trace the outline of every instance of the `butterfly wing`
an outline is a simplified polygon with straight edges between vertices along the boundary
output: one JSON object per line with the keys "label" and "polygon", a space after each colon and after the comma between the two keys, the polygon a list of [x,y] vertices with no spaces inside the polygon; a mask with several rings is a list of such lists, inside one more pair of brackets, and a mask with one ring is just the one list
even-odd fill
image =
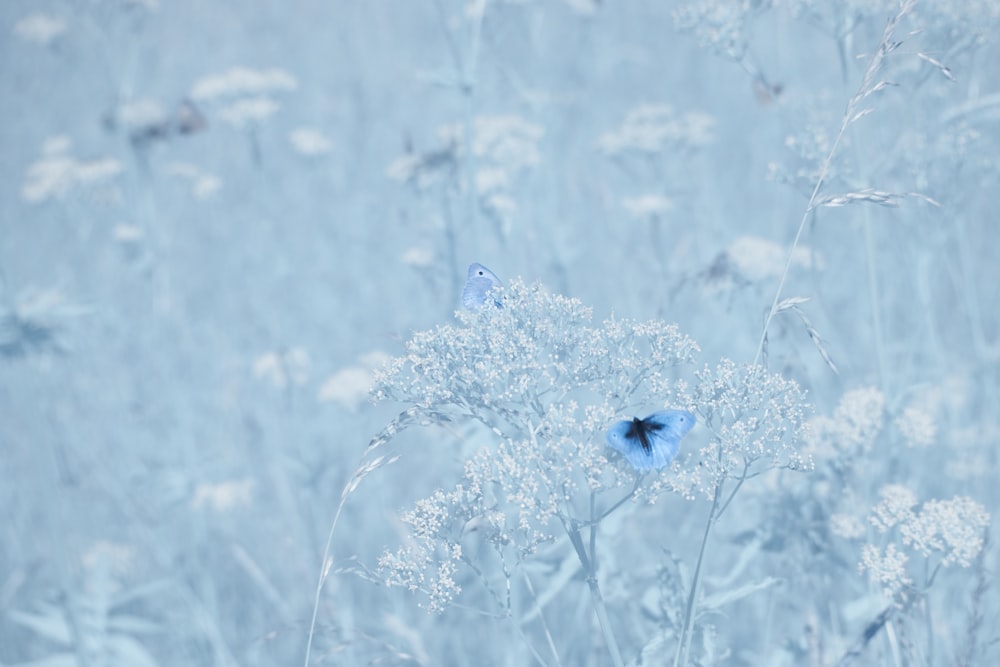
{"label": "butterfly wing", "polygon": [[682,410],[668,410],[654,413],[642,420],[622,421],[616,423],[606,434],[606,445],[619,452],[637,471],[643,472],[664,467],[670,463],[677,454],[680,440],[691,430],[695,423],[695,417],[692,413]]}
{"label": "butterfly wing", "polygon": [[501,282],[495,274],[483,265],[474,263],[469,266],[466,283],[463,290],[462,297],[463,304],[466,309],[473,310],[491,302],[499,307],[500,303],[496,300],[490,298],[489,293],[493,288],[501,286]]}

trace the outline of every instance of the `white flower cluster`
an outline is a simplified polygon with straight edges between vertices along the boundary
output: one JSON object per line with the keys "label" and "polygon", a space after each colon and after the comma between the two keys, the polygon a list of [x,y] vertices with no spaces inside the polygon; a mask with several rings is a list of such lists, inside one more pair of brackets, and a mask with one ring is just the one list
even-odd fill
{"label": "white flower cluster", "polygon": [[745,24],[753,9],[754,3],[743,0],[734,1],[706,0],[698,0],[684,4],[674,11],[674,21],[678,31],[692,33],[700,44],[729,59],[738,60],[743,56],[748,47],[745,31]]}
{"label": "white flower cluster", "polygon": [[657,153],[679,145],[688,146],[701,146],[711,143],[715,119],[705,113],[693,112],[682,114],[675,112],[671,106],[663,104],[644,104],[631,109],[619,127],[602,135],[598,141],[598,148],[607,155],[612,156],[630,152],[645,154]]}
{"label": "white flower cluster", "polygon": [[219,112],[219,117],[226,122],[237,127],[242,127],[260,122],[268,118],[279,110],[281,105],[276,99],[276,95],[297,90],[298,82],[293,75],[279,68],[256,69],[245,67],[234,67],[224,72],[204,77],[196,82],[190,93],[192,99],[207,104],[218,103],[223,105]]}
{"label": "white flower cluster", "polygon": [[885,398],[881,391],[872,387],[864,387],[845,392],[832,417],[818,416],[809,420],[809,434],[807,440],[810,453],[818,459],[844,459],[844,465],[870,452],[884,425]]}
{"label": "white flower cluster", "polygon": [[53,199],[63,199],[76,190],[109,185],[123,170],[122,164],[114,158],[101,158],[89,160],[81,160],[70,154],[71,144],[68,138],[60,136],[48,139],[44,144],[42,157],[29,166],[21,190],[21,195],[24,200],[31,203],[38,203]]}
{"label": "white flower cluster", "polygon": [[[928,500],[918,507],[917,494],[903,485],[891,484],[883,487],[880,492],[881,500],[872,510],[869,521],[881,534],[892,533],[911,553],[926,557],[936,556],[936,567],[958,564],[963,567],[969,567],[982,549],[984,532],[990,522],[990,515],[981,504],[968,497],[959,496],[946,500]],[[882,585],[887,594],[895,595],[912,580],[904,570],[909,556],[894,542],[890,542],[884,552],[874,545],[865,545],[862,550],[861,570],[868,572],[873,581]]]}
{"label": "white flower cluster", "polygon": [[625,464],[610,465],[602,436],[610,423],[638,405],[662,405],[679,400],[673,376],[675,367],[691,362],[698,345],[674,326],[662,322],[606,321],[599,327],[591,326],[591,311],[578,302],[514,280],[502,293],[502,307],[459,312],[460,325],[446,325],[412,336],[406,356],[392,360],[376,377],[374,397],[410,403],[429,414],[446,415],[450,421],[478,421],[498,438],[466,461],[462,482],[449,491],[438,491],[404,516],[412,538],[407,546],[380,559],[381,570],[389,582],[424,591],[433,609],[440,609],[455,592],[439,580],[443,559],[459,560],[463,541],[472,535],[491,544],[502,562],[512,548],[520,559],[533,553],[538,545],[552,540],[561,520],[568,521],[582,510],[578,503],[582,494],[617,489],[634,482],[634,472]]}
{"label": "white flower cluster", "polygon": [[483,115],[475,117],[470,128],[462,124],[452,124],[441,127],[438,132],[441,142],[440,147],[421,153],[409,153],[393,161],[387,170],[390,178],[413,185],[418,191],[442,184],[446,187],[455,186],[460,162],[469,157],[468,145],[470,141],[475,170],[472,180],[479,203],[484,212],[501,222],[501,228],[506,230],[508,218],[517,210],[517,203],[512,193],[517,178],[521,173],[537,166],[541,160],[539,145],[544,135],[542,127],[516,115]]}
{"label": "white flower cluster", "polygon": [[[486,565],[470,541],[489,544],[504,574],[511,562],[524,560],[568,526],[595,519],[588,501],[593,496],[605,508],[635,484],[635,471],[604,446],[604,434],[613,421],[662,406],[696,410],[715,437],[698,455],[698,466],[680,462],[645,481],[638,495],[651,500],[667,489],[689,495],[727,479],[742,479],[765,468],[807,469],[811,463],[794,448],[801,434],[805,398],[796,384],[757,367],[739,366],[728,360],[696,374],[697,384],[692,391],[678,376],[678,367],[691,363],[698,345],[669,323],[611,319],[593,327],[590,310],[579,302],[515,280],[498,294],[499,306],[459,312],[460,322],[413,335],[405,356],[390,361],[376,377],[375,399],[401,401],[435,421],[480,422],[494,441],[467,459],[460,483],[418,502],[403,518],[411,534],[406,546],[382,556],[379,567],[387,582],[425,593],[433,610],[441,610],[458,593],[454,575],[461,562],[486,581]],[[474,564],[466,554],[477,552]]]}
{"label": "white flower cluster", "polygon": [[804,393],[795,382],[754,365],[741,365],[723,358],[714,368],[706,367],[696,374],[697,381],[688,400],[700,418],[701,423],[711,431],[713,438],[697,453],[697,465],[675,463],[674,475],[668,479],[654,481],[653,488],[659,482],[667,484],[670,489],[690,498],[700,494],[709,498],[728,480],[741,482],[768,469],[812,470],[814,465],[811,457],[802,451],[801,445],[804,434],[804,416],[809,407]]}

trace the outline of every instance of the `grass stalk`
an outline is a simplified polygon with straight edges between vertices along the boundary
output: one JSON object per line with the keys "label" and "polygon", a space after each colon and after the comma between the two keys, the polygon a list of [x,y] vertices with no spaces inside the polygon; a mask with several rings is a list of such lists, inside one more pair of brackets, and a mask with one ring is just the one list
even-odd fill
{"label": "grass stalk", "polygon": [[586,579],[599,624],[614,666],[615,667],[625,667],[618,644],[612,628],[605,603],[598,582],[596,568],[596,559],[588,554],[578,527],[575,523],[564,524],[571,542],[586,574]]}
{"label": "grass stalk", "polygon": [[716,485],[713,499],[713,503],[706,521],[705,528],[691,584],[684,616],[684,623],[682,627],[674,660],[674,667],[680,667],[687,664],[690,651],[690,646],[694,625],[700,581],[700,575],[709,538],[717,518],[722,491],[723,482]]}

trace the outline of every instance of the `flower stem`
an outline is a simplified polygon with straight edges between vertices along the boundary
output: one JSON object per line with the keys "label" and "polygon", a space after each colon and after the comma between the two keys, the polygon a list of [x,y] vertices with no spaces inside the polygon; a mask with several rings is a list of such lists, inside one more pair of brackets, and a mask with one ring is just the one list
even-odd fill
{"label": "flower stem", "polygon": [[716,485],[712,506],[706,523],[697,561],[691,584],[684,620],[678,643],[677,651],[675,655],[674,667],[681,667],[687,664],[689,654],[691,637],[693,633],[697,597],[700,581],[700,575],[709,536],[717,518],[720,499],[722,494],[723,482]]}
{"label": "flower stem", "polygon": [[595,559],[588,555],[578,528],[575,524],[564,524],[568,534],[583,568],[587,574],[586,578],[590,591],[596,614],[607,646],[612,659],[612,664],[616,667],[624,667],[624,663],[615,637],[612,629],[603,597],[598,584]]}

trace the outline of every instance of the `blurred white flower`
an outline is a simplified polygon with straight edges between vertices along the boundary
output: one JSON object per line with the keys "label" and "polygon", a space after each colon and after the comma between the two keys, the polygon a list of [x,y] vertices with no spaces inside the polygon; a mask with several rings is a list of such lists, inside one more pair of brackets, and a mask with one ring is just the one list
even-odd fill
{"label": "blurred white flower", "polygon": [[123,575],[129,573],[132,569],[136,553],[136,548],[130,544],[113,542],[106,540],[98,540],[84,551],[81,557],[82,563],[86,569],[107,568],[116,575]]}
{"label": "blurred white flower", "polygon": [[338,371],[326,379],[321,386],[318,393],[318,401],[323,402],[335,402],[352,411],[356,411],[367,398],[374,376],[371,370],[361,367],[350,367]]}
{"label": "blurred white flower", "polygon": [[640,219],[645,219],[662,216],[674,207],[673,203],[670,199],[659,195],[652,194],[636,197],[623,199],[622,204],[625,209],[633,216]]}
{"label": "blurred white flower", "polygon": [[968,568],[983,548],[984,532],[990,524],[990,515],[981,504],[968,497],[961,496],[946,500],[930,499],[919,506],[916,495],[906,486],[891,483],[880,490],[881,501],[872,509],[869,522],[890,539],[884,555],[873,545],[865,545],[862,550],[861,570],[868,570],[873,580],[880,582],[889,594],[895,595],[911,581],[906,571],[907,555],[897,546],[897,542],[911,551],[924,557],[938,556],[940,566],[958,565]]}
{"label": "blurred white flower", "polygon": [[356,411],[368,398],[375,376],[375,369],[380,368],[390,357],[382,351],[375,351],[363,355],[359,360],[359,365],[342,369],[329,376],[323,383],[318,391],[317,398],[320,402],[331,402],[338,403],[350,411]]}
{"label": "blurred white flower", "polygon": [[468,143],[467,135],[471,134],[472,152],[477,158],[474,183],[480,206],[484,212],[495,220],[501,233],[507,234],[511,226],[510,216],[519,208],[511,190],[519,173],[541,162],[539,143],[544,134],[542,127],[516,115],[484,115],[475,118],[470,133],[464,124],[453,123],[440,126],[436,132],[441,142],[440,146],[422,153],[408,153],[392,161],[387,171],[392,179],[409,183],[421,190],[442,183],[454,186],[459,176],[459,167]]}
{"label": "blurred white flower", "polygon": [[929,447],[935,443],[937,429],[934,416],[914,406],[910,406],[904,409],[901,415],[894,421],[894,425],[903,437],[909,447],[920,448]]}
{"label": "blurred white flower", "polygon": [[241,127],[262,121],[276,113],[280,108],[279,103],[270,97],[264,96],[255,96],[236,100],[219,111],[219,117],[225,122],[237,127]]}
{"label": "blurred white flower", "polygon": [[474,154],[481,157],[487,157],[499,167],[514,172],[524,168],[536,165],[540,162],[540,153],[538,144],[544,134],[544,129],[516,115],[497,115],[495,116],[477,116],[474,122],[473,145]]}
{"label": "blurred white flower", "polygon": [[562,0],[573,11],[582,16],[593,16],[596,12],[600,4],[599,0]]}
{"label": "blurred white flower", "polygon": [[413,246],[404,251],[401,259],[404,264],[416,268],[426,268],[432,266],[435,260],[435,255],[434,250],[426,246]]}
{"label": "blurred white flower", "polygon": [[866,531],[864,525],[860,519],[853,515],[837,513],[831,516],[829,520],[829,526],[832,533],[846,539],[855,539],[863,536]]}
{"label": "blurred white flower", "polygon": [[[745,277],[754,281],[781,276],[788,258],[788,250],[785,246],[760,237],[747,235],[738,238],[731,243],[726,250],[736,269]],[[791,266],[805,268],[821,268],[820,262],[816,261],[816,255],[810,247],[798,244],[791,254]]]}
{"label": "blurred white flower", "polygon": [[300,386],[305,384],[308,380],[309,375],[310,359],[308,354],[303,348],[294,347],[282,352],[274,352],[262,354],[254,361],[253,370],[255,377],[269,381],[278,389],[283,389],[291,385]]}
{"label": "blurred white flower", "polygon": [[108,181],[123,171],[123,166],[119,161],[112,158],[106,158],[84,161],[78,159],[69,154],[70,142],[64,137],[56,137],[46,141],[43,147],[43,157],[29,166],[21,190],[21,197],[29,202],[36,203],[51,199],[62,199],[77,187],[94,186]]}
{"label": "blurred white flower", "polygon": [[422,162],[420,155],[407,154],[392,161],[387,169],[387,175],[394,180],[404,182],[409,181],[415,177]]}
{"label": "blurred white flower", "polygon": [[195,488],[191,503],[191,507],[195,509],[206,507],[216,512],[224,512],[237,507],[245,507],[250,506],[255,483],[250,478],[240,480],[233,480],[216,483],[202,483]]}
{"label": "blurred white flower", "polygon": [[142,228],[136,225],[124,224],[118,224],[113,228],[112,236],[114,240],[123,243],[132,243],[140,241],[144,236],[144,232]]}
{"label": "blurred white flower", "polygon": [[32,13],[18,20],[14,27],[15,34],[27,41],[31,41],[43,46],[47,45],[56,37],[64,32],[67,26],[65,20],[45,13]]}
{"label": "blurred white flower", "polygon": [[487,168],[476,171],[476,190],[481,194],[494,191],[501,190],[509,186],[509,177],[507,171],[499,168]]}
{"label": "blurred white flower", "polygon": [[471,19],[473,20],[482,18],[487,6],[487,0],[471,0],[465,4],[464,13],[467,19]]}
{"label": "blurred white flower", "polygon": [[119,107],[117,111],[117,118],[127,129],[138,129],[162,125],[169,123],[169,115],[158,101],[148,98],[142,98],[127,102]]}
{"label": "blurred white flower", "polygon": [[618,128],[602,135],[597,142],[599,150],[609,155],[616,155],[624,152],[657,153],[673,145],[701,146],[711,142],[715,119],[705,113],[695,112],[679,115],[674,112],[671,106],[663,104],[645,104],[632,109]]}
{"label": "blurred white flower", "polygon": [[907,487],[899,484],[890,484],[882,487],[879,493],[881,497],[880,503],[873,508],[869,521],[881,532],[885,532],[898,524],[910,521],[914,515],[912,509],[918,502],[915,493]]}
{"label": "blurred white flower", "polygon": [[818,458],[829,459],[837,457],[858,458],[870,451],[884,424],[885,399],[881,391],[872,387],[864,387],[845,392],[832,416],[817,416],[810,420],[807,441],[811,453]]}
{"label": "blurred white flower", "polygon": [[861,559],[859,570],[863,572],[867,571],[871,580],[882,586],[887,596],[892,597],[912,583],[906,568],[908,558],[906,554],[898,549],[895,543],[890,543],[886,548],[884,553],[876,546],[867,544],[862,547]]}
{"label": "blurred white flower", "polygon": [[292,131],[289,136],[290,141],[297,152],[302,155],[309,156],[315,156],[329,153],[332,149],[332,143],[319,131],[311,128],[301,127]]}
{"label": "blurred white flower", "polygon": [[42,153],[47,156],[62,153],[69,151],[72,146],[71,139],[65,135],[57,135],[44,140],[42,147]]}
{"label": "blurred white flower", "polygon": [[222,186],[221,180],[216,176],[205,171],[193,164],[180,162],[173,162],[166,165],[167,173],[187,179],[191,185],[191,193],[197,200],[203,200],[215,194]]}
{"label": "blurred white flower", "polygon": [[279,68],[262,69],[258,70],[244,67],[234,67],[223,73],[202,78],[192,88],[191,97],[200,100],[209,100],[222,97],[251,96],[260,96],[272,93],[296,90],[298,86],[297,80],[289,73]]}
{"label": "blurred white flower", "polygon": [[981,504],[968,497],[955,497],[947,500],[930,500],[923,504],[919,512],[899,528],[904,543],[926,556],[934,552],[942,554],[942,565],[958,564],[968,568],[983,546],[983,531],[990,525],[990,515]]}

